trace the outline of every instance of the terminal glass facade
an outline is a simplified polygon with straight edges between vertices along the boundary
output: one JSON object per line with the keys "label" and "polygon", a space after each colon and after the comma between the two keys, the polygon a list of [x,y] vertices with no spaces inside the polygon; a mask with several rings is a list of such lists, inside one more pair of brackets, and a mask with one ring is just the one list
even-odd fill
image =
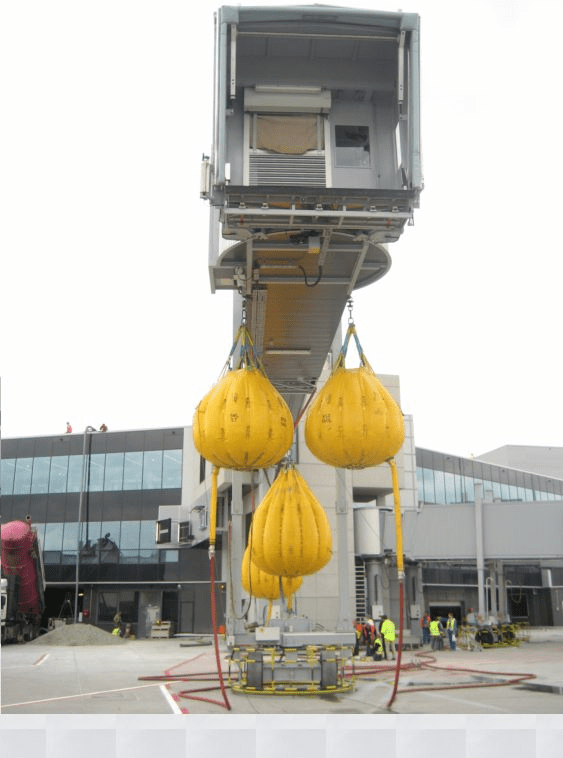
{"label": "terminal glass facade", "polygon": [[416,463],[419,503],[441,504],[475,502],[475,484],[480,482],[484,499],[495,501],[520,501],[524,502],[558,500],[563,499],[563,480],[525,472],[473,459],[467,459],[423,449],[416,448]]}
{"label": "terminal glass facade", "polygon": [[83,475],[86,479],[84,490],[91,492],[152,489],[172,489],[181,487],[182,450],[152,450],[146,451],[104,453],[93,453],[84,459],[82,454],[15,458],[4,458],[1,463],[1,486],[3,496],[17,495],[56,494],[71,492],[78,493],[81,489]]}
{"label": "terminal glass facade", "polygon": [[117,608],[143,637],[147,607],[159,606],[163,617],[174,620],[177,629],[183,624],[188,632],[207,628],[208,588],[209,563],[206,549],[159,549],[156,544],[156,523],[161,505],[181,505],[184,428],[120,432],[88,432],[48,437],[2,440],[1,482],[2,490],[1,524],[30,515],[42,547],[45,571],[47,615],[56,617],[65,607],[68,614],[67,594],[73,600],[78,566],[80,590],[79,610],[88,607],[93,623],[110,628]]}

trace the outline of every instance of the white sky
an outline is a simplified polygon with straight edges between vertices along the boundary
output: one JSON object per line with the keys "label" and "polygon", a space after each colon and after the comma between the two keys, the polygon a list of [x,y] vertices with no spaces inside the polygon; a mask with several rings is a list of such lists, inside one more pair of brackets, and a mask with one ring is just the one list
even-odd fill
{"label": "white sky", "polygon": [[[106,422],[110,430],[190,424],[196,404],[215,382],[232,344],[231,293],[211,294],[208,273],[208,205],[199,198],[200,160],[211,144],[213,33],[213,12],[220,3],[167,0],[98,0],[94,3],[46,0],[3,4],[0,14],[0,356],[3,437],[63,433],[67,419],[77,431]],[[485,0],[469,3],[415,0],[401,8],[421,15],[422,123],[425,187],[413,226],[391,248],[393,268],[383,280],[356,294],[354,314],[360,340],[375,372],[400,374],[403,411],[414,415],[416,445],[461,455],[479,454],[504,444],[562,445],[560,328],[561,242],[555,223],[561,210],[561,158],[559,114],[561,54],[558,36],[563,16],[560,0]],[[349,5],[397,11],[399,2],[358,2]]]}

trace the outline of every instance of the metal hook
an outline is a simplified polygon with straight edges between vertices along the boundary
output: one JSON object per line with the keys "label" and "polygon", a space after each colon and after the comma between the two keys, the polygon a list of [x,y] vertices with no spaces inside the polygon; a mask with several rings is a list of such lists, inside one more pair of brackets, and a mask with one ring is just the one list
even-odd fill
{"label": "metal hook", "polygon": [[353,299],[349,297],[347,304],[347,306],[349,311],[348,324],[353,326],[354,322],[354,321],[352,313],[353,307]]}

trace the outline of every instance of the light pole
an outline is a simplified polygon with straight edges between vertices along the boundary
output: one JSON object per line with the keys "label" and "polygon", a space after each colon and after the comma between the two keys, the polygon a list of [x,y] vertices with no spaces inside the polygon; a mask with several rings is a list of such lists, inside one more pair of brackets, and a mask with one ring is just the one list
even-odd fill
{"label": "light pole", "polygon": [[80,544],[82,518],[82,513],[84,494],[87,486],[88,478],[88,473],[90,462],[90,456],[87,452],[88,443],[90,433],[97,431],[91,426],[87,426],[84,432],[82,458],[82,471],[77,522],[77,549],[76,560],[75,583],[74,618],[74,623],[78,622],[78,604],[79,582]]}

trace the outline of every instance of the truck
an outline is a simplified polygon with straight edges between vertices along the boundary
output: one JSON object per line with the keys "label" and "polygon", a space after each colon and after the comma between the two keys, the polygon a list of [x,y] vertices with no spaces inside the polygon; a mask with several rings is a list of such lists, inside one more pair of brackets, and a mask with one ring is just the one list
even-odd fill
{"label": "truck", "polygon": [[2,525],[0,529],[1,547],[1,643],[12,642],[26,642],[34,639],[40,634],[42,617],[45,608],[44,595],[45,579],[43,563],[36,529],[32,527],[30,516],[23,520],[15,520]]}

